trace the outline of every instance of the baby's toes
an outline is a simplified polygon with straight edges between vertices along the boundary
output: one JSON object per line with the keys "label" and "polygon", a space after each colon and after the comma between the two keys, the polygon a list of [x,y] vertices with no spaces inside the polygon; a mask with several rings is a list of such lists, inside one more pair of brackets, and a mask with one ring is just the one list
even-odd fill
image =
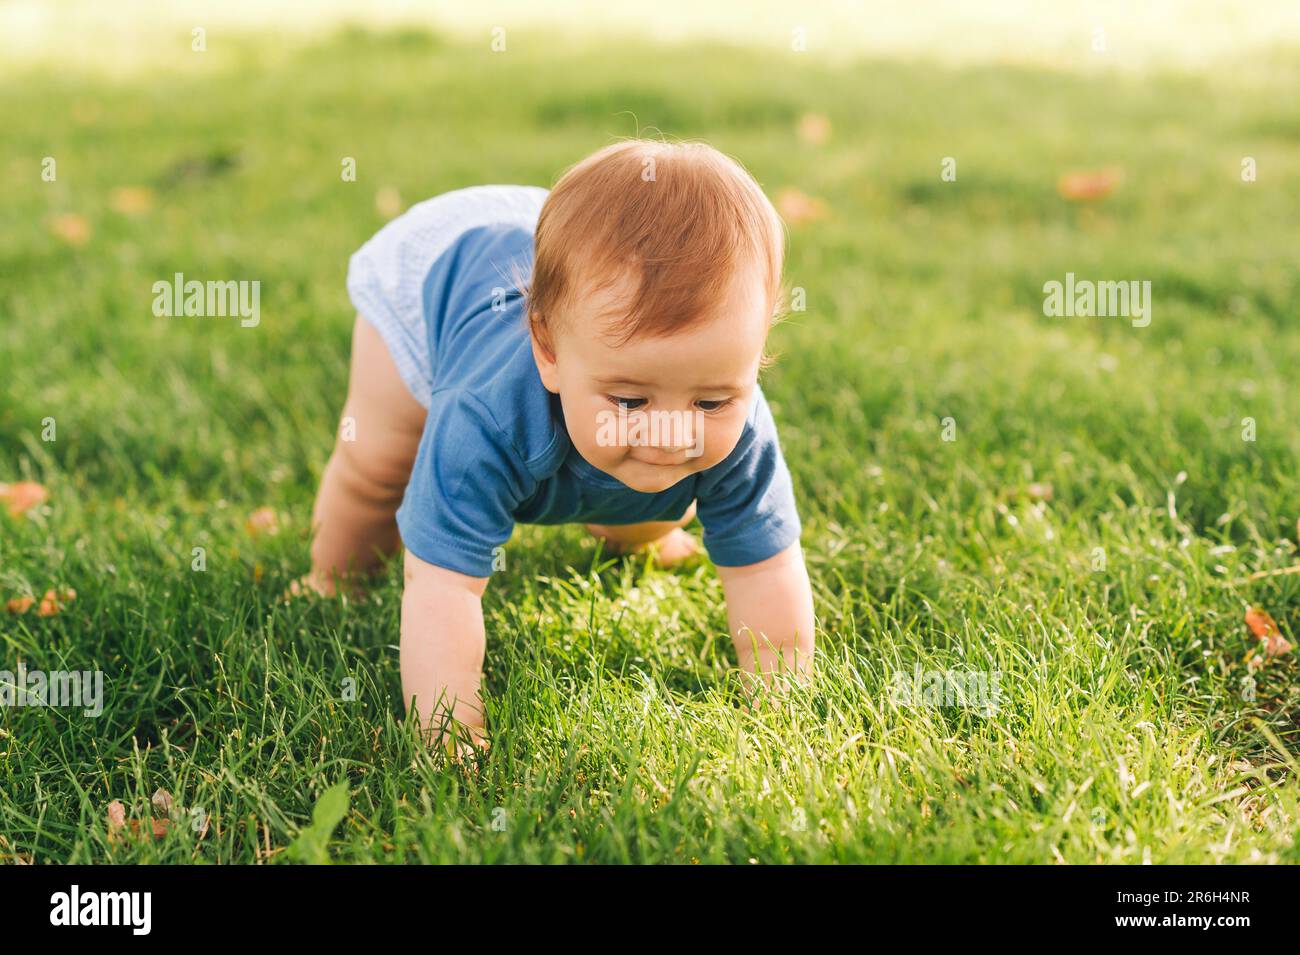
{"label": "baby's toes", "polygon": [[332,580],[319,579],[314,575],[309,573],[291,582],[282,597],[284,601],[315,596],[330,597],[335,594],[335,586]]}

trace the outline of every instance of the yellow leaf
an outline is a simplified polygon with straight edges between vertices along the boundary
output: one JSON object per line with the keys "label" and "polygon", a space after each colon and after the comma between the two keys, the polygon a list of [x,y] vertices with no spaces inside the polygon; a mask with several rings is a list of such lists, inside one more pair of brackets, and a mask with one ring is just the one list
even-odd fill
{"label": "yellow leaf", "polygon": [[55,217],[50,223],[50,230],[57,237],[71,246],[79,247],[87,243],[93,233],[89,223],[83,216],[73,213],[66,213]]}
{"label": "yellow leaf", "polygon": [[110,194],[109,201],[110,207],[120,213],[127,215],[139,215],[151,211],[155,204],[155,193],[147,187],[131,186],[124,186],[113,189]]}
{"label": "yellow leaf", "polygon": [[1058,181],[1058,193],[1064,198],[1071,201],[1089,201],[1103,198],[1114,192],[1122,180],[1122,172],[1114,167],[1096,170],[1081,171],[1064,174]]}
{"label": "yellow leaf", "polygon": [[402,212],[402,203],[399,193],[394,187],[384,186],[377,191],[375,198],[375,207],[378,213],[386,219],[393,219]]}
{"label": "yellow leaf", "polygon": [[24,513],[28,510],[42,503],[48,499],[48,490],[42,485],[36,482],[25,481],[8,484],[0,484],[0,502],[4,502],[10,515],[16,517]]}

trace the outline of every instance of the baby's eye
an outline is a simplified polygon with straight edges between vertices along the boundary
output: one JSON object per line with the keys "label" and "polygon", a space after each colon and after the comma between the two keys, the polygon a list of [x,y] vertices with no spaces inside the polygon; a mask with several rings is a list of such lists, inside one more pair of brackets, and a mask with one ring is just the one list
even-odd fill
{"label": "baby's eye", "polygon": [[732,398],[723,399],[701,400],[696,402],[698,408],[705,412],[714,412],[722,409],[731,403]]}
{"label": "baby's eye", "polygon": [[606,399],[623,410],[634,410],[640,408],[646,403],[646,399],[642,398],[634,398],[611,395],[606,395]]}

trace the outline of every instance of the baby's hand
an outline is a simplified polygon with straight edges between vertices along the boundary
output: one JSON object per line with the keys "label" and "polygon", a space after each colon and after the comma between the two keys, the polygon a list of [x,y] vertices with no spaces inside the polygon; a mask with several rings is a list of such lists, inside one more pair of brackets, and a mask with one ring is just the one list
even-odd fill
{"label": "baby's hand", "polygon": [[789,678],[802,679],[811,674],[814,649],[814,617],[811,590],[800,547],[797,542],[781,553],[758,563],[742,567],[718,567],[727,603],[729,629],[734,641],[740,668],[747,677],[764,680],[771,687]]}
{"label": "baby's hand", "polygon": [[462,754],[461,747],[486,745],[480,686],[486,643],[481,600],[488,578],[474,578],[424,562],[409,551],[405,552],[400,661],[404,699],[410,716],[417,720],[430,743],[451,741],[453,756]]}

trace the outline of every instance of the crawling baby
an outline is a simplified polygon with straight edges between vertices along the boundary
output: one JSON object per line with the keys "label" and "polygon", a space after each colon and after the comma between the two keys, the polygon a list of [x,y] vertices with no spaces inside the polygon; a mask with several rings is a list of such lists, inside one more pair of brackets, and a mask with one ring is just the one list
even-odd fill
{"label": "crawling baby", "polygon": [[648,550],[666,567],[693,555],[697,545],[684,526],[698,517],[705,547],[720,576],[739,667],[752,680],[779,681],[811,672],[815,620],[791,481],[757,377],[780,295],[785,240],[781,222],[759,186],[738,164],[707,145],[632,140],[606,147],[572,167],[552,189],[481,185],[420,202],[375,235],[351,259],[347,285],[356,310],[349,385],[338,441],[323,475],[313,514],[312,569],[299,587],[327,594],[404,548],[401,669],[405,702],[430,739],[487,742],[479,685],[486,646],[481,598],[516,524],[582,523],[614,552]]}

